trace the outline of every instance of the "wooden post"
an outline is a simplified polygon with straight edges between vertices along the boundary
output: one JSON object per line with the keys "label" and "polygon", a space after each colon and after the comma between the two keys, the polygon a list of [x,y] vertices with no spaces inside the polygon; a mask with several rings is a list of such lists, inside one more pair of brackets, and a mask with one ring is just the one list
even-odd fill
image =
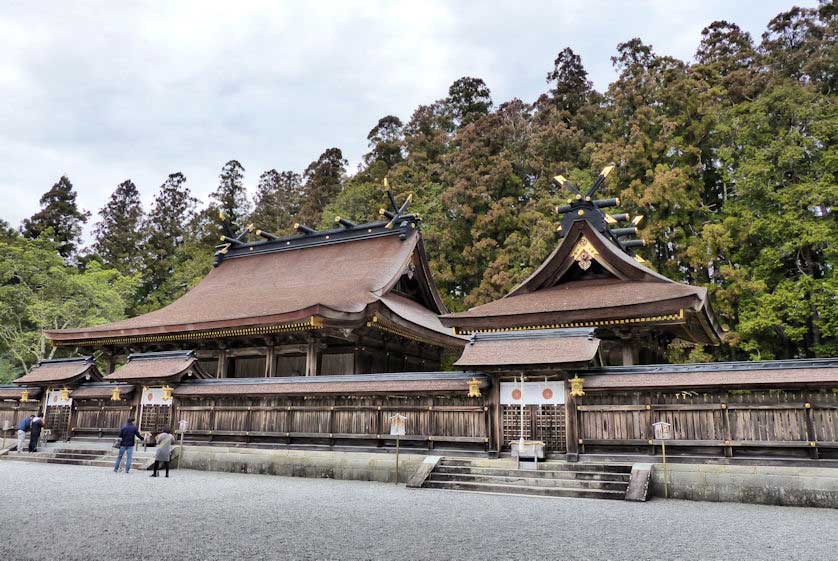
{"label": "wooden post", "polygon": [[489,435],[491,440],[490,445],[490,450],[493,450],[495,455],[499,455],[501,451],[502,447],[501,416],[500,407],[500,378],[496,374],[490,377],[491,386],[489,396],[489,405],[490,409],[489,414],[492,418],[491,427],[492,425],[492,433]]}
{"label": "wooden post", "polygon": [[227,348],[222,348],[219,352],[218,356],[218,360],[216,376],[218,378],[227,378],[228,359]]}
{"label": "wooden post", "polygon": [[115,373],[116,365],[116,356],[113,348],[110,348],[107,355],[108,359],[107,369],[109,374]]}
{"label": "wooden post", "polygon": [[274,377],[276,373],[275,372],[276,364],[275,343],[273,339],[269,339],[267,342],[266,363],[265,373],[265,377]]}
{"label": "wooden post", "polygon": [[624,366],[628,366],[636,364],[636,350],[632,342],[628,340],[624,340],[622,344],[622,363]]}
{"label": "wooden post", "polygon": [[812,403],[807,401],[804,406],[805,415],[806,415],[807,436],[810,445],[809,450],[810,458],[814,459],[818,459],[819,455],[817,444],[817,437],[814,422],[814,415]]}
{"label": "wooden post", "polygon": [[[732,435],[730,417],[730,412],[727,406],[728,398],[728,392],[723,392],[722,397],[723,403],[721,404],[724,433],[726,443],[730,443],[732,440]],[[724,447],[724,453],[725,457],[732,458],[733,456],[733,447],[729,444]]]}
{"label": "wooden post", "polygon": [[306,354],[306,376],[317,376],[319,369],[318,365],[320,357],[320,342],[318,337],[312,335],[307,343]]}
{"label": "wooden post", "polygon": [[571,388],[569,380],[566,377],[565,382],[566,409],[565,413],[566,439],[566,460],[569,462],[577,462],[579,459],[578,426],[576,397],[571,395]]}

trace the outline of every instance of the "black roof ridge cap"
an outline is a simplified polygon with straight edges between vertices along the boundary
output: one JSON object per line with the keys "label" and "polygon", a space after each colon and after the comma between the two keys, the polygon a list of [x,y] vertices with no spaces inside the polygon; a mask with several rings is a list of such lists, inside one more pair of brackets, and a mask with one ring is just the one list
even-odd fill
{"label": "black roof ridge cap", "polygon": [[473,371],[437,371],[435,372],[385,373],[369,374],[353,374],[314,376],[296,376],[245,378],[221,378],[193,379],[182,382],[178,386],[191,385],[262,385],[280,383],[324,383],[344,381],[397,381],[401,380],[408,381],[440,379],[445,380],[454,380],[471,378],[488,379],[487,375],[481,372]]}
{"label": "black roof ridge cap", "polygon": [[538,329],[511,329],[507,331],[489,332],[476,332],[469,336],[471,343],[483,340],[535,339],[548,338],[585,338],[589,340],[596,339],[595,334],[596,328],[583,327],[583,328]]}
{"label": "black roof ridge cap", "polygon": [[194,350],[179,350],[175,351],[159,351],[144,353],[134,353],[129,355],[127,361],[129,362],[139,360],[168,359],[177,358],[197,358]]}
{"label": "black roof ridge cap", "polygon": [[76,363],[76,362],[83,363],[87,362],[94,363],[95,362],[92,356],[83,356],[81,357],[72,357],[53,359],[46,359],[38,361],[37,366],[47,364]]}
{"label": "black roof ridge cap", "polygon": [[828,358],[804,359],[785,359],[761,361],[738,361],[677,364],[660,364],[621,366],[612,366],[573,370],[577,373],[588,375],[629,374],[643,374],[693,372],[768,370],[795,368],[838,368],[838,356]]}

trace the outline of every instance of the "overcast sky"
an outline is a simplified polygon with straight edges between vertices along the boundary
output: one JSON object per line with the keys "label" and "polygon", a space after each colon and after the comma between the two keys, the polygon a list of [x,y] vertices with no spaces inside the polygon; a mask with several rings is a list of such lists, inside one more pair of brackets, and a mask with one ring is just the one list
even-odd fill
{"label": "overcast sky", "polygon": [[496,103],[515,97],[531,102],[546,88],[544,79],[557,53],[568,45],[580,54],[596,87],[602,91],[616,77],[609,61],[618,43],[639,35],[659,53],[691,60],[703,27],[718,18],[738,23],[758,40],[768,20],[795,4],[791,0],[613,1],[520,1],[309,2],[203,1],[191,2],[4,2],[0,5],[0,216],[15,225],[38,209],[38,198],[64,173],[71,178],[83,207],[96,213],[118,182],[131,177],[139,187],[146,205],[169,172],[183,171],[194,193],[202,199],[215,187],[221,164],[235,157],[246,167],[246,181],[251,190],[261,172],[269,168],[301,170],[327,147],[341,147],[354,170],[366,147],[366,135],[380,117],[391,113],[407,121],[416,106],[444,97],[451,82],[464,75],[484,78]]}

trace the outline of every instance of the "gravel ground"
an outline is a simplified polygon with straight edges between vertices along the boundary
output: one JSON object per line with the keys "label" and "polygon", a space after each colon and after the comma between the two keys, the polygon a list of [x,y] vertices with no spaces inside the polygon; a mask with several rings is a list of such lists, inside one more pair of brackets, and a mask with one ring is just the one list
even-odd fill
{"label": "gravel ground", "polygon": [[386,484],[188,471],[173,472],[171,479],[150,479],[147,472],[118,475],[107,469],[0,461],[0,521],[4,529],[0,560],[108,560],[417,559],[749,559],[836,559],[838,548],[838,510],[656,500],[645,504],[600,500],[534,498],[409,489]]}

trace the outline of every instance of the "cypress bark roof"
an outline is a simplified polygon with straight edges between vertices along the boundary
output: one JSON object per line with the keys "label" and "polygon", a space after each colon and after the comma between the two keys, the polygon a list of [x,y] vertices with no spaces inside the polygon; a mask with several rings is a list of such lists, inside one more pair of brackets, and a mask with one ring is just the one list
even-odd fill
{"label": "cypress bark roof", "polygon": [[83,379],[87,380],[98,381],[102,379],[92,358],[88,357],[46,360],[41,361],[24,376],[15,380],[14,383],[20,385],[45,385],[61,383],[70,384]]}
{"label": "cypress bark roof", "polygon": [[[446,311],[431,279],[420,234],[413,221],[405,221],[397,228],[386,228],[386,221],[347,228],[240,245],[233,248],[199,284],[169,306],[140,316],[103,325],[74,329],[45,331],[47,337],[59,344],[92,344],[96,342],[120,342],[222,337],[234,330],[262,329],[253,333],[266,333],[296,328],[318,327],[331,322],[343,326],[361,325],[370,319],[379,302],[402,319],[405,327],[438,344],[460,346],[464,343],[438,322],[437,315]],[[421,302],[406,303],[392,292],[404,274],[409,274],[415,281]]]}
{"label": "cypress bark roof", "polygon": [[171,352],[165,352],[134,354],[130,355],[126,364],[118,368],[112,373],[106,376],[104,380],[118,382],[137,382],[141,383],[153,380],[164,382],[176,382],[185,377],[194,376],[200,378],[209,377],[199,368],[197,359],[192,351],[175,351]]}
{"label": "cypress bark roof", "polygon": [[472,367],[489,368],[496,367],[511,368],[521,366],[533,367],[538,365],[549,366],[561,365],[567,367],[589,365],[596,357],[601,342],[593,336],[593,331],[589,329],[566,329],[522,332],[507,332],[495,334],[473,334],[470,342],[466,346],[461,357],[454,365],[461,367]]}

